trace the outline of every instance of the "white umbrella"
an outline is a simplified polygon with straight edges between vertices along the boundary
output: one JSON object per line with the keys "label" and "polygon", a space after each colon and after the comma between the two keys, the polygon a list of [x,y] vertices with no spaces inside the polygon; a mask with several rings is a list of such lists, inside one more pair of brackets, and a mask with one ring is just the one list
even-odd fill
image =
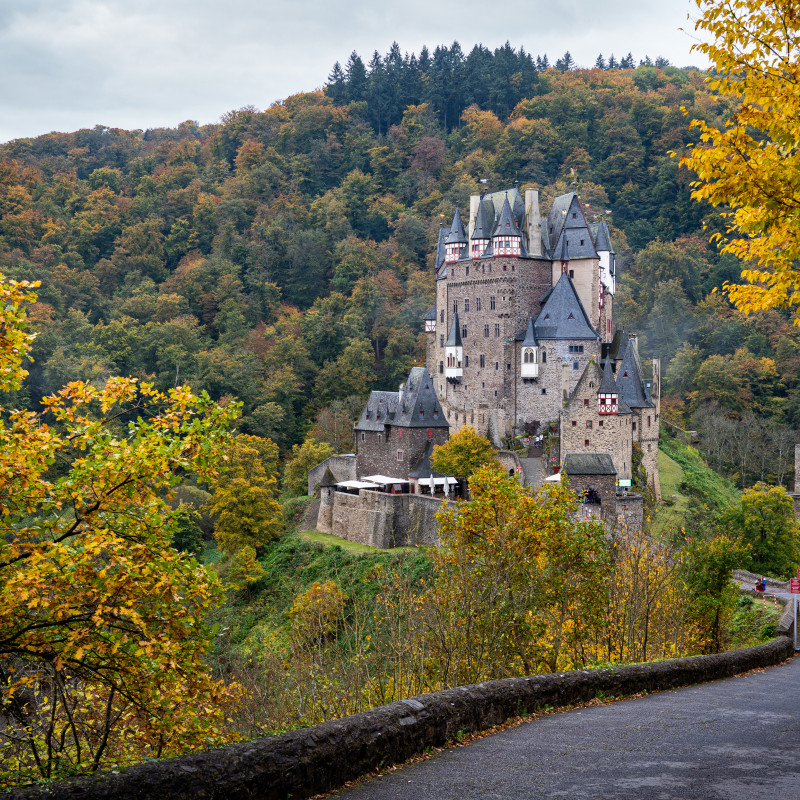
{"label": "white umbrella", "polygon": [[435,491],[435,482],[434,477],[431,472],[429,481],[430,491],[431,495],[434,495]]}

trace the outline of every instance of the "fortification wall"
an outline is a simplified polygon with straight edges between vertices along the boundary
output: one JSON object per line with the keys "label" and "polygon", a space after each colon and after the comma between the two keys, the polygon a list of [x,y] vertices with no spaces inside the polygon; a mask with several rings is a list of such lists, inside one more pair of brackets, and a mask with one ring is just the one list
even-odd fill
{"label": "fortification wall", "polygon": [[607,669],[588,670],[505,679],[420,696],[305,729],[161,761],[144,763],[127,769],[15,790],[2,796],[10,800],[132,800],[219,798],[230,800],[299,800],[332,790],[379,767],[403,762],[426,748],[444,746],[460,732],[469,733],[494,727],[524,710],[533,711],[545,707],[560,707],[591,700],[601,693],[618,696],[666,690],[732,676],[749,670],[775,665],[794,655],[792,639],[782,636],[762,646],[725,653]]}
{"label": "fortification wall", "polygon": [[[347,540],[382,549],[403,546],[433,545],[438,544],[438,528],[435,515],[442,507],[442,501],[434,497],[410,494],[394,495],[366,490],[357,495],[330,490],[321,505],[317,525],[317,531],[331,534]],[[453,507],[455,503],[447,502],[448,507]]]}
{"label": "fortification wall", "polygon": [[356,479],[356,460],[355,455],[333,455],[310,470],[308,474],[308,495],[313,496],[323,477],[329,468],[336,482]]}

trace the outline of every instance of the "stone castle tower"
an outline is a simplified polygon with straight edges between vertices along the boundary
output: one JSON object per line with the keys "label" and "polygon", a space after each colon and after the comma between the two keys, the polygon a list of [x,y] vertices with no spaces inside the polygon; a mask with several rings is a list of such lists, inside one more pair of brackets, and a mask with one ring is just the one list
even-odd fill
{"label": "stone castle tower", "polygon": [[515,189],[471,197],[467,228],[457,207],[451,227],[440,232],[436,264],[436,303],[426,316],[427,366],[452,432],[468,424],[499,444],[507,434],[534,434],[555,422],[561,428],[561,463],[568,453],[611,453],[619,479],[630,478],[633,443],[642,448],[642,462],[658,495],[657,448],[660,407],[660,375],[658,362],[654,360],[652,380],[645,380],[635,338],[615,330],[612,318],[617,266],[607,224],[587,222],[578,196],[574,191],[556,198],[545,220],[541,218],[537,191],[528,188],[523,196]]}

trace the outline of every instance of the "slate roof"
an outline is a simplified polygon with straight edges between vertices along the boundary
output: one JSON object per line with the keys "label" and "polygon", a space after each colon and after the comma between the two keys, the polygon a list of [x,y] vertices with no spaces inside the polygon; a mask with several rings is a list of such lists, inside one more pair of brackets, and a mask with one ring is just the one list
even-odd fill
{"label": "slate roof", "polygon": [[449,232],[446,238],[446,243],[461,243],[466,244],[468,241],[458,206],[456,208],[452,224]]}
{"label": "slate roof", "polygon": [[436,251],[435,268],[436,273],[438,274],[445,261],[445,244],[447,236],[449,232],[446,228],[440,228],[439,231]]}
{"label": "slate roof", "polygon": [[425,367],[413,367],[410,372],[404,388],[402,401],[399,405],[393,421],[394,425],[405,427],[441,427],[450,428],[435,391],[433,379]]}
{"label": "slate roof", "polygon": [[611,359],[607,358],[604,364],[602,378],[598,392],[598,394],[619,394],[619,390],[611,366]]}
{"label": "slate roof", "polygon": [[355,426],[355,430],[366,431],[383,431],[385,425],[392,423],[397,411],[399,396],[399,392],[383,391],[372,391],[360,417]]}
{"label": "slate roof", "polygon": [[620,397],[630,409],[652,407],[652,402],[646,397],[641,367],[635,342],[629,339],[621,364],[617,369],[617,384],[619,387]]}
{"label": "slate roof", "polygon": [[565,457],[562,469],[567,475],[617,475],[617,470],[614,465],[611,455],[607,453],[568,453]]}
{"label": "slate roof", "polygon": [[627,334],[623,328],[616,328],[609,350],[608,355],[609,359],[617,360],[621,358],[624,354],[628,344],[628,338]]}
{"label": "slate roof", "polygon": [[434,305],[424,316],[422,319],[425,321],[436,320],[436,306]]}
{"label": "slate roof", "polygon": [[515,188],[486,194],[483,198],[484,203],[490,203],[493,219],[498,219],[501,215],[503,206],[506,199],[509,200],[512,217],[518,228],[522,229],[525,215],[525,206],[524,199],[516,186]]}
{"label": "slate roof", "polygon": [[430,461],[433,449],[433,441],[429,439],[422,454],[409,473],[409,478],[422,479],[428,479],[432,474],[434,478],[449,477],[432,469]]}
{"label": "slate roof", "polygon": [[516,236],[521,238],[521,233],[517,224],[512,215],[510,206],[507,195],[502,207],[501,214],[494,232],[493,237],[502,236]]}
{"label": "slate roof", "polygon": [[409,428],[414,427],[437,428],[450,427],[435,392],[433,380],[425,367],[413,367],[410,372],[402,393],[390,391],[373,391],[355,427],[356,431],[383,431],[386,425]]}
{"label": "slate roof", "polygon": [[612,245],[609,227],[605,222],[597,222],[589,225],[590,230],[594,241],[594,246],[597,251],[604,251],[615,252]]}
{"label": "slate roof", "polygon": [[528,325],[522,340],[522,347],[537,347],[537,342],[534,330],[534,325],[532,316],[529,316]]}
{"label": "slate roof", "polygon": [[487,208],[488,204],[484,203],[483,198],[481,198],[476,216],[475,223],[472,234],[472,239],[490,239],[494,225],[494,217]]}
{"label": "slate roof", "polygon": [[536,339],[556,339],[599,340],[599,335],[593,327],[583,308],[567,273],[563,273],[549,295],[534,324]]}
{"label": "slate roof", "polygon": [[459,321],[457,312],[455,312],[447,340],[444,347],[462,347],[463,345]]}
{"label": "slate roof", "polygon": [[592,258],[598,258],[594,243],[594,238],[587,223],[577,195],[573,191],[556,198],[546,221],[547,243],[550,251],[554,257],[561,254],[564,247],[564,239],[568,242],[569,255],[571,259]]}

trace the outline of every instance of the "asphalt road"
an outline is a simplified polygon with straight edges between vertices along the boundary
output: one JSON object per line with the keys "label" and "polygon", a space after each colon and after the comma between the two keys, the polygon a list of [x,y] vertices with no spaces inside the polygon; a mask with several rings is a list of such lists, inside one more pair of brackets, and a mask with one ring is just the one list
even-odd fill
{"label": "asphalt road", "polygon": [[545,716],[524,725],[442,753],[427,761],[410,765],[334,796],[351,800],[518,800],[562,797],[571,800],[667,799],[790,798],[800,796],[800,655],[781,666],[735,678],[606,705]]}

